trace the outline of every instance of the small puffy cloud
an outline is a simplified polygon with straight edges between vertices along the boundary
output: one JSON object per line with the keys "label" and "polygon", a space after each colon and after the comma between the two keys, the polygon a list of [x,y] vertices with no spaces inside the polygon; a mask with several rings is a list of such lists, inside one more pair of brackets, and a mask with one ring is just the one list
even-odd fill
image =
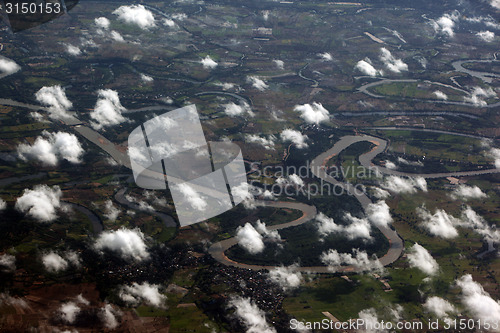
{"label": "small puffy cloud", "polygon": [[366,211],[369,221],[375,225],[381,227],[388,227],[393,221],[390,211],[389,207],[385,201],[379,201],[376,203],[370,203],[367,207]]}
{"label": "small puffy cloud", "polygon": [[276,330],[267,323],[264,311],[258,308],[258,306],[248,298],[236,297],[232,297],[229,301],[229,307],[235,309],[235,315],[242,323],[245,328],[247,333],[276,333]]}
{"label": "small puffy cloud", "polygon": [[117,42],[123,42],[125,41],[122,35],[118,32],[114,30],[112,30],[109,35],[109,37],[113,40]]}
{"label": "small puffy cloud", "polygon": [[495,167],[498,169],[500,169],[500,149],[498,148],[490,148],[490,149],[487,154],[490,157],[494,159],[495,163]]}
{"label": "small puffy cloud", "polygon": [[410,266],[417,268],[423,272],[428,275],[435,275],[439,269],[439,265],[429,252],[422,246],[416,243],[409,249],[407,256]]}
{"label": "small puffy cloud", "polygon": [[70,324],[74,323],[77,317],[81,310],[77,305],[76,303],[72,302],[67,302],[60,307],[58,311],[61,318],[65,323]]}
{"label": "small puffy cloud", "polygon": [[389,169],[393,170],[397,169],[397,167],[395,163],[389,160],[386,160],[385,163],[385,167]]}
{"label": "small puffy cloud", "polygon": [[141,74],[141,80],[146,83],[149,83],[154,81],[153,77],[149,76],[145,74]]}
{"label": "small puffy cloud", "polygon": [[490,0],[490,5],[495,8],[500,9],[500,0]]}
{"label": "small puffy cloud", "polygon": [[386,330],[378,330],[374,328],[377,327],[382,327],[376,312],[374,308],[368,308],[370,309],[365,309],[359,312],[358,314],[358,318],[362,320],[364,325],[363,326],[359,328],[361,332],[368,333],[379,333],[386,332]]}
{"label": "small puffy cloud", "polygon": [[321,256],[320,255],[320,260],[327,266],[330,271],[335,272],[339,270],[342,265],[352,265],[356,269],[363,272],[374,271],[379,271],[383,270],[383,266],[375,255],[373,259],[369,258],[367,253],[358,249],[354,249],[353,254],[349,253],[340,253],[336,250],[331,249],[326,252],[323,252]]}
{"label": "small puffy cloud", "polygon": [[276,199],[274,193],[268,190],[265,190],[262,194],[262,198],[266,200],[274,200]]}
{"label": "small puffy cloud", "polygon": [[290,129],[286,129],[281,132],[280,136],[282,141],[290,141],[299,149],[305,148],[309,147],[305,140],[308,140],[308,136],[299,132],[299,131],[294,130]]}
{"label": "small puffy cloud", "polygon": [[82,54],[82,53],[81,49],[77,46],[70,44],[65,44],[65,49],[68,54],[73,56],[77,56]]}
{"label": "small puffy cloud", "polygon": [[405,178],[397,176],[390,176],[385,179],[385,181],[380,185],[385,189],[391,192],[398,193],[416,193],[418,189],[423,190],[421,191],[427,192],[427,183],[425,179],[421,177],[413,178]]}
{"label": "small puffy cloud", "polygon": [[466,206],[462,212],[460,220],[460,226],[471,229],[480,235],[486,240],[490,240],[496,243],[500,243],[500,230],[489,226],[485,219],[474,211],[470,206]]}
{"label": "small puffy cloud", "polygon": [[63,132],[51,133],[44,131],[41,136],[36,139],[33,145],[25,144],[20,144],[17,149],[18,155],[23,161],[32,160],[36,160],[47,166],[56,166],[61,158],[75,164],[81,163],[81,156],[83,155],[84,151],[77,137],[73,134]]}
{"label": "small puffy cloud", "polygon": [[444,101],[448,100],[448,96],[444,93],[438,90],[437,90],[433,92],[433,94],[437,99],[444,100]]}
{"label": "small puffy cloud", "polygon": [[106,328],[110,329],[114,329],[118,327],[119,323],[117,316],[121,314],[120,310],[115,310],[110,304],[106,304],[103,308],[101,308],[99,313],[98,314],[99,317],[102,322]]}
{"label": "small puffy cloud", "polygon": [[397,160],[398,163],[401,164],[414,166],[418,166],[420,167],[424,166],[423,162],[419,161],[409,161],[405,159],[402,157],[398,157]]}
{"label": "small puffy cloud", "polygon": [[133,306],[137,306],[142,303],[158,308],[165,308],[165,304],[166,298],[160,291],[160,285],[150,284],[146,282],[139,284],[134,282],[131,286],[123,286],[120,288],[119,295],[120,298],[129,305]]}
{"label": "small puffy cloud", "polygon": [[169,27],[175,27],[176,25],[176,23],[171,19],[165,18],[163,21],[163,25]]}
{"label": "small puffy cloud", "polygon": [[275,145],[276,137],[272,135],[268,136],[268,138],[257,136],[259,135],[252,134],[248,134],[246,135],[245,136],[245,141],[258,144],[262,146],[266,149],[269,150],[273,150],[275,149]]}
{"label": "small puffy cloud", "polygon": [[94,249],[103,251],[101,250],[107,249],[118,253],[123,259],[128,260],[141,261],[149,258],[149,253],[146,246],[144,233],[138,229],[127,229],[122,227],[121,229],[115,230],[105,231],[101,233],[94,243]]}
{"label": "small puffy cloud", "polygon": [[477,185],[471,186],[470,186],[463,184],[459,184],[450,195],[454,200],[462,200],[466,201],[470,199],[475,199],[486,198],[487,196]]}
{"label": "small puffy cloud", "polygon": [[253,111],[252,111],[250,106],[245,102],[239,103],[241,104],[236,104],[233,102],[223,105],[225,114],[231,117],[241,116],[245,114],[246,112],[249,116],[253,117],[254,115]]}
{"label": "small puffy cloud", "polygon": [[94,22],[96,26],[102,29],[106,29],[105,30],[109,29],[110,25],[110,20],[105,17],[99,17],[94,19]]}
{"label": "small puffy cloud", "polygon": [[242,182],[242,183],[232,188],[231,192],[235,201],[241,202],[242,201],[246,209],[253,209],[256,207],[255,202],[255,195],[260,195],[261,193],[260,189],[255,186],[251,185],[246,182]]}
{"label": "small puffy cloud", "polygon": [[378,199],[386,199],[390,197],[390,193],[387,191],[378,187],[371,187],[371,192],[374,197]]}
{"label": "small puffy cloud", "polygon": [[281,240],[281,236],[279,234],[277,230],[268,230],[268,229],[265,223],[264,223],[259,220],[257,220],[255,226],[255,230],[259,232],[266,240],[276,241],[280,241]]}
{"label": "small puffy cloud", "polygon": [[213,60],[208,54],[207,56],[200,61],[204,68],[207,69],[213,69],[217,67],[218,65],[218,63]]}
{"label": "small puffy cloud", "polygon": [[497,97],[497,93],[491,88],[486,89],[479,87],[474,87],[473,91],[471,92],[469,96],[464,96],[464,101],[473,104],[473,105],[482,107],[487,106],[487,102],[484,99],[490,98]]}
{"label": "small puffy cloud", "polygon": [[417,214],[423,221],[421,226],[429,231],[432,235],[447,239],[454,238],[458,236],[458,232],[455,226],[460,224],[460,221],[456,218],[450,215],[443,210],[437,209],[435,213],[431,214],[425,207],[416,208]]}
{"label": "small puffy cloud", "polygon": [[260,91],[263,91],[269,88],[269,86],[261,79],[255,76],[251,76],[247,77],[247,82],[251,84],[252,84],[252,86]]}
{"label": "small puffy cloud", "polygon": [[13,297],[8,294],[4,293],[0,293],[0,306],[5,305],[13,306],[22,308],[26,309],[30,307],[28,304],[24,299],[20,298]]}
{"label": "small puffy cloud", "polygon": [[378,75],[382,75],[383,73],[375,68],[368,59],[364,60],[359,60],[355,67],[355,68],[361,72],[362,73],[366,75],[374,77]]}
{"label": "small puffy cloud", "polygon": [[482,40],[486,42],[493,42],[495,38],[495,33],[491,31],[481,31],[477,33],[476,32],[476,37],[477,36]]}
{"label": "small puffy cloud", "polygon": [[402,59],[397,59],[392,55],[390,51],[385,48],[381,48],[381,52],[380,59],[385,65],[387,69],[395,73],[400,73],[403,71],[408,71],[408,65],[401,60]]}
{"label": "small puffy cloud", "polygon": [[293,175],[289,175],[287,178],[281,177],[279,177],[276,181],[277,184],[281,186],[289,186],[302,187],[304,186],[304,182],[301,177],[296,174],[291,174]]}
{"label": "small puffy cloud", "polygon": [[1,254],[0,257],[0,270],[4,272],[12,272],[16,270],[16,266],[15,264],[16,260],[15,256],[7,254]]}
{"label": "small puffy cloud", "polygon": [[90,118],[92,119],[91,124],[92,127],[97,130],[107,127],[115,125],[128,121],[121,113],[126,110],[121,104],[118,94],[116,91],[109,89],[102,89],[98,91],[98,99],[95,106],[94,110],[90,114]]}
{"label": "small puffy cloud", "polygon": [[284,61],[280,60],[276,60],[277,59],[273,60],[273,61],[277,67],[278,69],[283,70],[284,68]]}
{"label": "small puffy cloud", "polygon": [[114,206],[113,202],[112,201],[108,199],[105,203],[104,210],[104,216],[109,220],[113,222],[115,221],[120,213],[120,210]]}
{"label": "small puffy cloud", "polygon": [[461,288],[462,294],[461,300],[463,305],[464,305],[469,313],[475,318],[491,324],[500,322],[500,302],[493,299],[484,289],[479,283],[475,282],[470,274],[468,274],[463,276],[456,281],[457,286]]}
{"label": "small puffy cloud", "polygon": [[53,186],[52,188],[46,185],[36,185],[33,190],[29,189],[25,189],[22,196],[17,199],[15,206],[17,210],[30,216],[41,222],[49,222],[55,220],[57,217],[56,210],[62,206],[60,200],[62,196],[62,192],[58,186]]}
{"label": "small puffy cloud", "polygon": [[237,230],[236,236],[238,240],[238,244],[248,252],[251,254],[256,254],[260,253],[264,250],[265,246],[263,241],[263,237],[250,223],[246,223],[243,227],[240,226]]}
{"label": "small puffy cloud", "polygon": [[49,117],[55,120],[63,120],[72,116],[68,111],[72,106],[72,104],[67,97],[63,89],[58,85],[54,86],[45,86],[40,89],[35,95],[36,100],[42,104],[48,106]]}
{"label": "small puffy cloud", "polygon": [[333,60],[333,56],[329,53],[327,52],[323,52],[325,53],[320,53],[316,55],[319,57],[320,57],[322,61],[331,61]]}
{"label": "small puffy cloud", "polygon": [[325,109],[321,103],[312,102],[314,103],[312,104],[297,105],[294,107],[294,111],[299,112],[301,117],[309,124],[314,124],[318,125],[322,122],[329,121],[329,112]]}
{"label": "small puffy cloud", "polygon": [[208,204],[207,203],[199,193],[195,191],[192,187],[185,183],[175,185],[183,196],[184,196],[184,200],[190,204],[192,208],[196,210],[201,211],[205,210]]}
{"label": "small puffy cloud", "polygon": [[288,290],[298,288],[303,280],[301,272],[297,271],[298,265],[292,265],[288,267],[279,266],[269,271],[269,279],[273,282],[277,284],[284,290]]}
{"label": "small puffy cloud", "polygon": [[48,272],[56,273],[60,271],[63,271],[67,269],[69,265],[67,261],[62,257],[58,254],[52,251],[42,256],[42,262],[45,268]]}
{"label": "small puffy cloud", "polygon": [[439,318],[448,318],[448,314],[453,314],[457,312],[456,308],[452,304],[446,300],[436,296],[432,296],[434,297],[429,297],[423,305],[424,309],[425,309],[429,312],[433,313],[435,315]]}
{"label": "small puffy cloud", "polygon": [[144,30],[146,30],[155,27],[156,25],[154,16],[151,11],[147,10],[144,6],[139,4],[137,5],[121,6],[112,13],[117,15],[119,20],[129,24],[135,25]]}
{"label": "small puffy cloud", "polygon": [[9,75],[14,73],[20,70],[21,68],[17,63],[10,59],[4,57],[0,57],[0,73]]}
{"label": "small puffy cloud", "polygon": [[372,236],[370,235],[371,227],[370,223],[365,219],[361,219],[354,217],[349,213],[346,213],[345,217],[349,223],[345,225],[336,224],[333,219],[328,217],[322,213],[320,213],[315,217],[318,222],[318,226],[317,224],[319,234],[323,237],[333,233],[338,233],[344,235],[350,240],[358,238],[367,239],[372,239]]}
{"label": "small puffy cloud", "polygon": [[436,32],[443,35],[450,37],[453,37],[455,33],[454,30],[456,23],[457,22],[459,18],[459,12],[455,12],[450,14],[445,14],[435,21],[433,19],[431,22]]}

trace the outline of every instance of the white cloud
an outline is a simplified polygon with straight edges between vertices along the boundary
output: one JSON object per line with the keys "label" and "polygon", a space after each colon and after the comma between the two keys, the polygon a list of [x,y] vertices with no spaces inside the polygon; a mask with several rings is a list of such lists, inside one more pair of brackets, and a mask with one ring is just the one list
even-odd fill
{"label": "white cloud", "polygon": [[386,199],[390,197],[391,196],[389,192],[385,190],[378,187],[371,187],[372,193],[375,198],[380,199]]}
{"label": "white cloud", "polygon": [[101,28],[102,29],[109,29],[110,25],[110,20],[105,17],[97,17],[99,18],[95,18],[94,21],[97,27]]}
{"label": "white cloud", "polygon": [[438,90],[437,90],[433,92],[433,94],[436,98],[442,100],[446,100],[444,101],[448,100],[448,96],[444,93]]}
{"label": "white cloud", "polygon": [[57,273],[57,272],[66,270],[67,269],[69,265],[67,261],[62,257],[58,254],[52,251],[42,256],[42,262],[46,270],[49,272]]}
{"label": "white cloud", "polygon": [[486,89],[479,87],[474,87],[473,91],[470,94],[470,96],[466,96],[464,97],[464,101],[475,105],[476,106],[487,106],[487,102],[483,99],[488,98],[498,97],[495,91],[491,88]]}
{"label": "white cloud", "polygon": [[395,176],[388,176],[385,180],[381,186],[385,189],[395,193],[416,193],[418,189],[423,190],[421,191],[427,192],[427,184],[425,179],[421,177],[413,178],[406,178]]}
{"label": "white cloud", "polygon": [[445,14],[442,16],[436,21],[432,20],[431,22],[436,32],[443,35],[450,37],[453,37],[455,32],[454,31],[455,25],[459,18],[459,13],[456,11],[450,14]]}
{"label": "white cloud", "polygon": [[109,89],[102,89],[98,91],[98,99],[95,106],[94,110],[90,114],[90,118],[94,121],[91,121],[91,125],[94,129],[98,130],[104,127],[113,126],[129,120],[122,116],[122,112],[126,110],[121,104],[118,94],[116,91]]}
{"label": "white cloud", "polygon": [[289,175],[287,178],[281,177],[277,178],[276,183],[281,186],[286,186],[290,185],[291,186],[302,187],[304,186],[304,182],[301,177],[296,174],[291,174],[293,175]]}
{"label": "white cloud", "polygon": [[265,190],[262,195],[262,198],[266,200],[274,200],[276,199],[274,193],[268,190]]}
{"label": "white cloud", "polygon": [[398,157],[397,160],[398,163],[401,164],[409,165],[414,166],[420,166],[420,167],[424,166],[423,162],[419,161],[409,161],[401,157]]}
{"label": "white cloud", "polygon": [[487,154],[487,155],[495,160],[495,167],[498,169],[500,169],[500,150],[499,148],[495,148],[491,147]]}
{"label": "white cloud", "polygon": [[461,200],[466,201],[470,199],[476,199],[485,198],[488,196],[476,185],[472,186],[468,186],[464,184],[459,184],[450,195],[454,200]]}
{"label": "white cloud", "polygon": [[213,69],[217,67],[218,65],[218,63],[213,60],[208,54],[205,58],[200,61],[204,68],[207,69]]}
{"label": "white cloud", "polygon": [[10,59],[4,57],[0,57],[0,72],[1,72],[8,75],[12,74],[20,70],[21,68],[17,63]]}
{"label": "white cloud", "polygon": [[456,281],[458,287],[460,287],[462,291],[462,296],[461,300],[463,305],[467,308],[468,312],[473,315],[476,319],[480,319],[484,322],[489,322],[491,326],[492,324],[500,322],[500,302],[493,299],[484,289],[479,283],[475,282],[470,274],[468,274],[463,276]]}
{"label": "white cloud", "polygon": [[462,212],[460,221],[460,226],[468,228],[473,230],[483,237],[486,240],[490,240],[496,243],[500,243],[500,230],[495,229],[497,228],[490,227],[484,218],[476,213],[470,206],[466,206]]}
{"label": "white cloud", "polygon": [[246,329],[246,333],[276,333],[276,330],[268,324],[265,317],[265,313],[254,303],[252,302],[250,298],[232,297],[229,301],[229,308],[235,308],[235,314],[238,319],[242,322]]}
{"label": "white cloud", "polygon": [[17,210],[30,216],[41,222],[49,222],[55,220],[57,217],[56,210],[62,206],[60,200],[62,196],[62,192],[58,186],[54,186],[51,188],[46,185],[36,185],[33,190],[29,189],[25,189],[22,196],[17,199],[15,206]]}
{"label": "white cloud", "polygon": [[49,117],[56,120],[63,120],[73,116],[67,111],[72,107],[72,103],[68,99],[63,89],[58,85],[54,86],[45,86],[40,89],[35,95],[37,101],[44,105],[48,106]]}
{"label": "white cloud", "polygon": [[273,282],[277,284],[284,290],[288,290],[298,288],[303,280],[301,272],[297,271],[298,265],[292,265],[288,267],[281,266],[270,270],[269,273],[269,279]]}
{"label": "white cloud", "polygon": [[332,55],[330,53],[326,52],[322,53],[317,54],[318,58],[319,57],[324,61],[332,61],[333,59]]}
{"label": "white cloud", "polygon": [[281,241],[281,237],[276,229],[271,231],[267,228],[265,223],[264,223],[259,220],[257,220],[255,226],[255,230],[259,232],[262,236],[264,236],[266,240],[277,241]]}
{"label": "white cloud", "polygon": [[68,302],[64,304],[59,308],[59,313],[63,321],[69,324],[72,324],[76,319],[81,310],[74,302]]}
{"label": "white cloud", "polygon": [[103,215],[109,220],[113,222],[115,221],[120,213],[120,210],[115,207],[112,201],[108,199],[105,203],[105,204],[104,208],[105,212]]}
{"label": "white cloud", "polygon": [[320,257],[320,260],[327,266],[330,271],[335,272],[339,270],[341,265],[350,265],[354,266],[358,270],[363,272],[372,271],[379,271],[383,270],[383,266],[375,255],[373,260],[369,259],[368,254],[365,252],[358,249],[353,250],[354,256],[350,253],[340,253],[336,250],[331,249],[326,252],[323,252]]}
{"label": "white cloud", "polygon": [[149,83],[154,81],[153,77],[149,76],[145,74],[141,74],[141,80],[146,83]]}
{"label": "white cloud", "polygon": [[165,18],[163,21],[163,25],[168,27],[172,27],[176,26],[176,23],[171,19]]}
{"label": "white cloud", "polygon": [[284,68],[284,61],[275,59],[274,61],[273,59],[273,61],[277,67],[278,69],[283,70]]}
{"label": "white cloud", "polygon": [[490,0],[490,5],[495,8],[500,9],[500,0]]}
{"label": "white cloud", "polygon": [[385,167],[392,170],[397,169],[397,168],[396,164],[389,160],[386,160],[385,163]]}
{"label": "white cloud", "polygon": [[303,119],[309,124],[314,124],[318,125],[322,122],[329,121],[329,112],[323,107],[321,103],[312,102],[314,103],[312,104],[297,105],[294,107],[294,111],[300,112]]}
{"label": "white cloud", "polygon": [[364,324],[364,326],[359,328],[360,332],[371,333],[378,333],[387,332],[387,330],[383,329],[374,329],[377,327],[383,327],[380,322],[374,308],[368,308],[370,309],[365,309],[359,312],[358,314],[358,318],[362,320]]}
{"label": "white cloud", "polygon": [[241,184],[232,188],[231,192],[235,200],[239,202],[242,201],[246,209],[255,209],[255,199],[254,195],[258,195],[262,194],[260,189],[255,186],[251,185],[246,182],[242,182]]}
{"label": "white cloud", "polygon": [[263,91],[269,88],[269,86],[261,79],[255,76],[251,76],[247,77],[247,82],[251,83],[253,87],[259,90],[259,91]]}
{"label": "white cloud", "polygon": [[282,141],[290,141],[299,149],[307,148],[309,146],[306,142],[307,139],[308,141],[308,136],[299,132],[299,131],[294,130],[290,129],[286,129],[281,132],[280,136]]}
{"label": "white cloud", "polygon": [[28,304],[24,299],[20,298],[13,297],[8,294],[4,293],[0,293],[0,305],[7,305],[24,308],[24,309],[29,308]]}
{"label": "white cloud", "polygon": [[260,137],[258,135],[252,134],[246,134],[245,137],[245,141],[258,144],[262,146],[266,149],[269,150],[273,150],[275,149],[275,145],[276,137],[272,135],[268,136],[268,138]]}
{"label": "white cloud", "polygon": [[2,269],[1,270],[5,272],[12,272],[16,270],[16,266],[15,264],[16,260],[15,256],[7,254],[0,254],[0,267],[2,267]]}
{"label": "white cloud", "polygon": [[481,40],[482,40],[486,42],[493,42],[495,38],[495,33],[490,31],[481,31],[476,34]]}
{"label": "white cloud", "polygon": [[117,15],[119,20],[121,20],[129,24],[132,24],[137,26],[144,30],[152,28],[156,26],[155,19],[151,11],[147,10],[143,5],[130,5],[128,6],[122,6],[115,10],[113,14]]}
{"label": "white cloud", "polygon": [[201,196],[198,192],[195,191],[192,187],[185,183],[181,183],[183,184],[175,185],[184,197],[185,200],[190,204],[192,208],[196,210],[201,211],[205,210],[208,204],[207,203]]}
{"label": "white cloud", "polygon": [[460,224],[460,221],[456,218],[448,214],[443,210],[437,209],[435,213],[431,214],[425,207],[421,207],[416,210],[418,216],[423,219],[422,226],[426,229],[433,235],[447,239],[454,238],[458,236],[458,232],[455,226]]}
{"label": "white cloud", "polygon": [[33,145],[25,144],[20,144],[17,149],[19,157],[23,160],[36,160],[47,166],[56,166],[61,158],[75,164],[81,163],[81,156],[83,155],[84,151],[77,137],[73,134],[63,132],[51,133],[44,131],[41,136],[36,139]]}
{"label": "white cloud", "polygon": [[448,314],[452,314],[457,312],[456,308],[452,304],[446,300],[436,296],[432,296],[434,297],[429,297],[423,305],[424,308],[435,315],[439,318],[448,318]]}
{"label": "white cloud", "polygon": [[337,233],[345,235],[350,240],[358,238],[367,239],[372,239],[372,236],[370,235],[371,227],[370,223],[365,219],[361,219],[354,217],[349,213],[345,213],[345,218],[348,220],[349,224],[345,225],[336,224],[333,219],[328,217],[322,213],[320,213],[316,216],[316,220],[320,223],[318,223],[318,231],[321,236],[324,237],[332,233]]}
{"label": "white cloud", "polygon": [[118,327],[119,323],[117,318],[116,317],[122,313],[118,310],[115,310],[110,304],[106,304],[100,311],[98,315],[101,320],[106,328],[110,329],[114,329]]}
{"label": "white cloud", "polygon": [[139,284],[134,282],[131,286],[123,286],[120,288],[119,295],[120,298],[129,305],[136,306],[142,303],[158,308],[165,308],[166,296],[160,293],[160,286],[146,282]]}
{"label": "white cloud", "polygon": [[96,240],[94,244],[94,249],[101,250],[107,249],[119,253],[123,259],[139,261],[150,258],[145,241],[145,235],[138,229],[126,229],[122,227],[121,229],[102,232]]}
{"label": "white cloud", "polygon": [[224,109],[224,111],[228,116],[232,117],[241,116],[246,113],[251,117],[255,116],[250,107],[246,102],[244,102],[238,105],[233,102],[227,104],[223,105]]}
{"label": "white cloud", "polygon": [[77,46],[70,44],[65,44],[66,50],[66,51],[69,55],[76,56],[81,55],[82,53],[81,49]]}
{"label": "white cloud", "polygon": [[390,51],[385,48],[381,48],[381,53],[380,58],[387,68],[389,70],[395,73],[400,73],[403,71],[408,71],[408,65],[401,60],[402,59],[397,59],[392,55]]}
{"label": "white cloud", "polygon": [[416,243],[410,248],[409,248],[407,256],[410,266],[417,268],[423,272],[428,275],[435,275],[439,269],[439,265],[429,252],[422,246]]}
{"label": "white cloud", "polygon": [[369,221],[375,225],[381,227],[388,227],[393,221],[390,211],[389,207],[385,201],[379,201],[376,203],[370,203],[367,207],[366,211]]}
{"label": "white cloud", "polygon": [[243,227],[238,227],[237,231],[236,236],[238,240],[238,244],[248,252],[251,254],[256,254],[260,253],[264,250],[265,246],[263,241],[263,237],[250,223],[246,223]]}
{"label": "white cloud", "polygon": [[114,30],[112,30],[109,35],[111,39],[117,42],[123,42],[125,41],[121,34],[118,32]]}
{"label": "white cloud", "polygon": [[384,74],[380,71],[374,68],[374,67],[368,59],[364,60],[359,60],[355,67],[357,69],[364,74],[367,75],[374,77],[378,75],[382,75]]}

